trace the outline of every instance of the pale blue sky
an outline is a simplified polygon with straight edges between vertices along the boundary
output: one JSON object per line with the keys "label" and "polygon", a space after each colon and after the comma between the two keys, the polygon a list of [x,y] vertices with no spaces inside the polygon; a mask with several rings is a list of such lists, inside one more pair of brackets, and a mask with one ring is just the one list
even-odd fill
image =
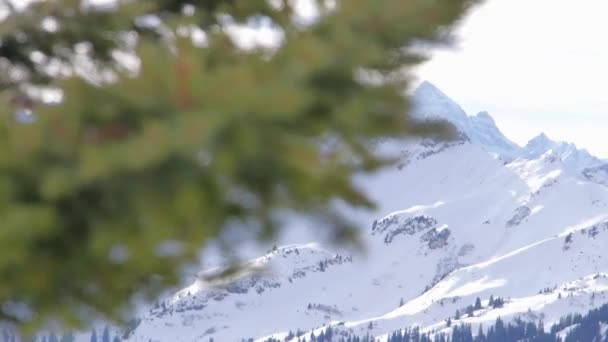
{"label": "pale blue sky", "polygon": [[467,17],[458,31],[459,43],[454,49],[438,51],[417,73],[420,78],[429,80],[460,104],[470,115],[487,109],[506,135],[520,144],[524,144],[532,137],[543,131],[555,140],[571,141],[601,157],[608,157],[608,50],[608,0],[488,0]]}

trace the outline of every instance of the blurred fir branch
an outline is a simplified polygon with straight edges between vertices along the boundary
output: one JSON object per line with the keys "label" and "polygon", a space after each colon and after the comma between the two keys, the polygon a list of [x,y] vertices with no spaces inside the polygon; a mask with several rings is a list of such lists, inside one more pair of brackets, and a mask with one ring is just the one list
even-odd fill
{"label": "blurred fir branch", "polygon": [[[123,319],[135,293],[152,298],[162,290],[177,283],[184,266],[196,261],[200,249],[229,225],[237,224],[256,230],[261,238],[270,237],[284,224],[277,213],[286,212],[310,216],[325,224],[318,229],[332,229],[341,242],[352,237],[353,224],[335,208],[335,204],[371,209],[375,205],[353,183],[354,174],[373,172],[387,163],[373,154],[370,140],[387,137],[444,136],[447,128],[440,124],[414,122],[407,114],[409,100],[403,95],[410,79],[410,70],[425,59],[417,45],[447,42],[450,30],[476,0],[340,0],[333,9],[322,11],[315,21],[304,24],[294,19],[293,1],[216,0],[194,1],[169,0],[149,1],[119,1],[107,7],[84,5],[79,0],[49,0],[32,3],[24,9],[13,9],[0,24],[0,132],[0,278],[0,303],[23,303],[33,314],[26,319],[2,309],[2,318],[34,327],[53,318],[69,324],[83,323],[91,312],[113,319]],[[284,36],[280,44],[272,48],[239,49],[231,37],[227,25],[253,25],[263,19]],[[43,86],[58,87],[64,93],[62,102],[50,107],[29,98],[28,90]],[[76,72],[76,57],[83,54],[98,73],[110,72],[109,81]],[[119,51],[136,54],[141,63],[136,73],[126,73],[114,55]],[[206,37],[203,46],[178,33],[187,27],[200,29]],[[28,123],[13,119],[13,111],[34,109],[35,121]],[[330,149],[324,148],[321,140],[331,138],[338,142]],[[163,25],[141,25],[141,18],[154,19]]]}

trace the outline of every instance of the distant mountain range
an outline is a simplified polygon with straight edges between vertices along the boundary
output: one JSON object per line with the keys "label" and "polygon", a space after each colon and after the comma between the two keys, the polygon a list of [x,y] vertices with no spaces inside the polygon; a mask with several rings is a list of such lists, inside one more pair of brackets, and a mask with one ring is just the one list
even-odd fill
{"label": "distant mountain range", "polygon": [[592,155],[586,149],[579,149],[574,143],[552,141],[546,134],[542,133],[532,139],[522,148],[507,138],[500,130],[488,112],[481,112],[474,116],[468,116],[461,107],[428,81],[424,81],[414,92],[413,97],[416,115],[422,118],[432,118],[446,120],[455,125],[458,130],[464,133],[470,138],[471,142],[480,146],[489,152],[505,160],[510,161],[518,158],[535,159],[545,154],[551,154],[561,159],[567,167],[580,172],[586,169],[594,168],[608,163]]}
{"label": "distant mountain range", "polygon": [[208,281],[202,276],[177,293],[160,299],[157,305],[141,311],[127,341],[266,341],[270,338],[281,341],[298,341],[298,337],[324,334],[330,326],[334,342],[347,335],[372,335],[383,342],[397,330],[416,326],[425,333],[447,332],[463,323],[472,325],[472,332],[495,323],[498,317],[510,322],[515,318],[536,323],[542,320],[547,328],[567,314],[585,312],[608,302],[608,168],[603,161],[570,143],[556,142],[541,134],[522,147],[509,140],[486,111],[469,117],[461,107],[429,82],[424,82],[412,94],[418,119],[446,119],[463,133],[462,138],[453,142],[387,140],[377,145],[377,153],[400,156],[399,163],[370,176],[356,178],[356,183],[378,203],[378,210],[349,212],[349,217],[360,224],[365,254],[325,245],[313,235],[294,234],[315,223],[301,222],[294,228],[289,228],[285,242],[250,261],[247,271],[220,283]]}

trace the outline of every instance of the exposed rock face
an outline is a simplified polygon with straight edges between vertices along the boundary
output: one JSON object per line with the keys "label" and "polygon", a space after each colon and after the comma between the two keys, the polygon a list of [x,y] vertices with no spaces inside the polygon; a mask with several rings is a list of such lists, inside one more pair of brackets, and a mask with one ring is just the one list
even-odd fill
{"label": "exposed rock face", "polygon": [[507,228],[508,227],[512,227],[517,226],[531,214],[531,210],[529,207],[525,206],[521,206],[516,209],[514,216],[506,223]]}

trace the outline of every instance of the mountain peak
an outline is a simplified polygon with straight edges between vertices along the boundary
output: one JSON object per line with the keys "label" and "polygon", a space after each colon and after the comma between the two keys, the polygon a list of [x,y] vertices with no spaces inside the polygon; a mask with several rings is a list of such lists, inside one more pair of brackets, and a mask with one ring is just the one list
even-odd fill
{"label": "mountain peak", "polygon": [[414,116],[423,119],[437,119],[446,120],[454,125],[459,131],[463,133],[474,143],[480,145],[489,152],[499,156],[506,160],[511,160],[517,157],[520,152],[520,147],[506,138],[496,125],[494,120],[489,113],[484,111],[479,113],[475,116],[468,116],[460,106],[444,93],[431,83],[427,81],[423,81],[415,90],[413,94],[414,110]]}
{"label": "mountain peak", "polygon": [[438,89],[435,85],[430,82],[426,80],[424,80],[418,85],[417,90],[420,89],[433,89],[438,91]]}
{"label": "mountain peak", "polygon": [[549,138],[544,132],[529,141],[525,147],[526,154],[528,158],[538,158],[549,152],[553,155],[562,159],[566,165],[580,171],[585,169],[599,165],[603,162],[584,149],[578,149],[574,143],[559,141],[555,141]]}
{"label": "mountain peak", "polygon": [[486,111],[480,111],[476,116],[476,118],[482,121],[488,122],[494,124],[495,124],[495,122],[492,116]]}
{"label": "mountain peak", "polygon": [[552,140],[551,140],[544,132],[540,134],[529,140],[525,147],[526,153],[530,158],[538,158],[545,154],[546,152],[550,151],[553,153],[558,154],[558,151],[556,151],[558,144]]}
{"label": "mountain peak", "polygon": [[449,99],[450,98],[431,82],[424,80],[418,86],[414,91],[414,96],[417,97],[422,96],[426,97],[439,98]]}
{"label": "mountain peak", "polygon": [[529,147],[539,146],[548,147],[555,144],[556,143],[552,140],[543,132],[531,139],[529,141],[526,146]]}
{"label": "mountain peak", "polygon": [[423,81],[414,91],[412,95],[413,107],[413,116],[419,119],[424,119],[445,120],[454,124],[459,131],[466,134],[470,133],[470,128],[468,116],[460,106],[434,85],[427,81]]}

